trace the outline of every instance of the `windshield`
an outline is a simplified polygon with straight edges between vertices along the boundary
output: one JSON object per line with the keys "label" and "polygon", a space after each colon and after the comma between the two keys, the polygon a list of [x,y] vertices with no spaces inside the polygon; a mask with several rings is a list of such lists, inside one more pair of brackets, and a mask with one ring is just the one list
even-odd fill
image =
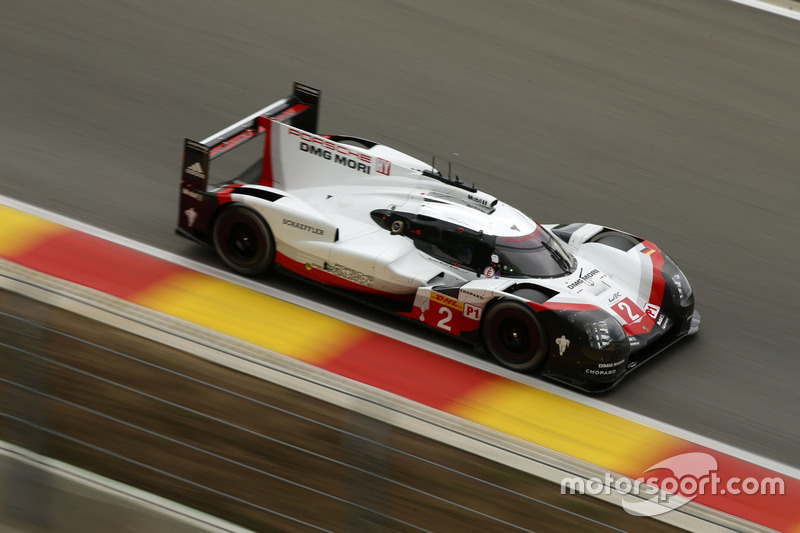
{"label": "windshield", "polygon": [[506,237],[498,236],[495,240],[495,253],[498,257],[502,274],[510,276],[545,277],[558,277],[571,273],[575,267],[575,259],[563,248],[559,242],[540,226],[537,226],[537,230],[530,234],[517,237]]}

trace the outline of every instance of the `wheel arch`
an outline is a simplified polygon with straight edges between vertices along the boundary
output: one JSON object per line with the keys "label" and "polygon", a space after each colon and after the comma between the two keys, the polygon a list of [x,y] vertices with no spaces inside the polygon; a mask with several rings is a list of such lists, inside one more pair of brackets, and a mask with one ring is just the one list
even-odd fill
{"label": "wheel arch", "polygon": [[[532,372],[540,370],[546,366],[551,355],[550,342],[550,329],[548,325],[549,320],[545,317],[546,313],[538,313],[531,306],[527,304],[525,299],[511,294],[496,297],[489,301],[483,309],[480,326],[481,336],[480,343],[487,352],[505,366],[513,370],[524,372]],[[498,306],[506,304],[516,305],[524,312],[529,313],[534,322],[540,327],[540,341],[542,353],[539,361],[528,367],[523,363],[516,365],[507,363],[491,349],[490,340],[487,336],[487,330],[491,327],[488,322],[493,316],[492,311]]]}
{"label": "wheel arch", "polygon": [[[551,337],[554,329],[552,323],[554,318],[552,312],[537,310],[526,303],[528,301],[533,301],[538,304],[542,303],[553,296],[544,296],[549,289],[545,289],[539,293],[544,301],[533,300],[515,292],[509,292],[493,298],[487,302],[482,311],[481,324],[482,327],[483,319],[491,309],[502,301],[515,301],[526,306],[531,312],[535,314],[544,328],[547,336]],[[543,288],[537,286],[534,290]],[[561,328],[555,328],[557,331]],[[555,290],[550,292],[556,293]]]}
{"label": "wheel arch", "polygon": [[629,233],[618,230],[607,228],[604,229],[589,239],[586,243],[598,243],[621,251],[626,252],[641,243],[643,239]]}
{"label": "wheel arch", "polygon": [[214,232],[217,224],[221,216],[225,213],[236,208],[244,208],[248,209],[258,216],[264,224],[272,233],[273,239],[275,238],[271,223],[261,210],[257,206],[250,203],[236,200],[232,200],[221,204],[214,210],[209,219],[208,232],[208,236],[209,243],[213,248],[214,244]]}
{"label": "wheel arch", "polygon": [[[233,270],[243,275],[254,276],[262,275],[272,269],[276,254],[277,242],[269,222],[258,209],[243,202],[232,201],[222,205],[214,212],[210,229],[212,244],[220,258]],[[241,212],[245,222],[239,221],[237,226],[245,228],[250,227],[251,235],[258,237],[252,265],[248,265],[250,250],[236,252],[239,242],[256,242],[251,239],[231,241],[230,233],[225,233],[225,228],[217,228],[229,214],[235,217],[237,209]],[[236,226],[235,222],[227,229],[231,232]],[[250,248],[250,244],[245,244],[242,248]],[[248,220],[252,221],[256,226],[248,224]]]}

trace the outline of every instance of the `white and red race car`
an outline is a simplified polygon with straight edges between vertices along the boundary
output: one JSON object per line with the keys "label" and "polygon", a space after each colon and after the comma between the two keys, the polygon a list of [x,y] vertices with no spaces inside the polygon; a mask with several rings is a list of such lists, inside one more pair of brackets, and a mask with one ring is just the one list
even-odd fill
{"label": "white and red race car", "polygon": [[[698,331],[700,319],[689,282],[676,264],[654,244],[624,232],[593,224],[541,225],[514,208],[481,191],[444,175],[428,164],[389,147],[359,137],[317,134],[320,91],[296,82],[293,94],[243,119],[201,142],[185,140],[178,234],[215,247],[220,257],[235,272],[256,277],[276,268],[350,294],[483,347],[509,369],[533,371],[590,392],[611,388],[626,374],[673,342]],[[209,186],[209,162],[260,135],[265,139],[260,161],[240,177]]]}

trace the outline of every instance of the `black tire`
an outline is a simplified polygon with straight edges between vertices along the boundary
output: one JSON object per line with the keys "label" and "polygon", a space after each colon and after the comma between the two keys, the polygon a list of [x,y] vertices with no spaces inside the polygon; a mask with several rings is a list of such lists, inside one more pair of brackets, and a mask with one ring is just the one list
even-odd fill
{"label": "black tire", "polygon": [[545,330],[533,311],[524,304],[513,300],[502,300],[489,308],[484,317],[482,325],[482,334],[486,348],[502,365],[517,371],[533,371],[541,367],[547,358],[548,350],[548,342]]}
{"label": "black tire", "polygon": [[266,273],[272,266],[275,254],[275,246],[272,234],[267,224],[259,214],[250,208],[240,205],[234,205],[224,209],[216,221],[213,231],[214,244],[218,254],[229,267],[238,273],[249,276],[256,276]]}

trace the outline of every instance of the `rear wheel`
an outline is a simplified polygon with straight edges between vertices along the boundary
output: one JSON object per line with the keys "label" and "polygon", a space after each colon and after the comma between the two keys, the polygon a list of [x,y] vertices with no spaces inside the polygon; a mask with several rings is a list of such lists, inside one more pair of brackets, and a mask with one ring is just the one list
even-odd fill
{"label": "rear wheel", "polygon": [[213,229],[214,244],[218,254],[228,266],[238,273],[250,276],[256,276],[267,272],[271,267],[274,260],[275,250],[274,240],[268,225],[258,213],[247,207],[239,205],[226,208],[220,215]]}
{"label": "rear wheel", "polygon": [[502,365],[517,371],[532,371],[540,367],[546,361],[548,344],[544,328],[532,310],[520,302],[509,300],[499,302],[491,307],[483,318],[482,332],[486,348]]}

